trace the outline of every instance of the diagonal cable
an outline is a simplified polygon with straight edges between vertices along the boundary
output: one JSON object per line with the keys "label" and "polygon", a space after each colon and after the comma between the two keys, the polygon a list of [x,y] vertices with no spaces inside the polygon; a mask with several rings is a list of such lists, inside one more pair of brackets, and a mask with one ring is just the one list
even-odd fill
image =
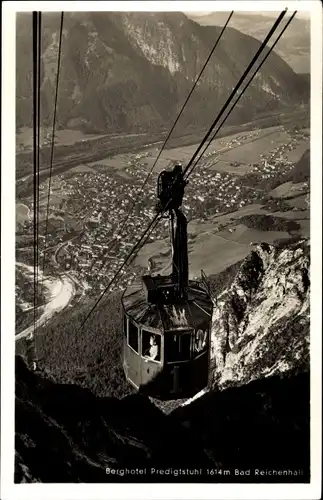
{"label": "diagonal cable", "polygon": [[[233,10],[229,15],[226,22],[222,28],[220,33],[213,47],[193,85],[178,115],[176,119],[168,133],[160,150],[150,170],[138,192],[136,197],[134,201],[131,205],[121,225],[121,229],[119,230],[118,235],[120,235],[134,208],[140,195],[143,191],[149,179],[152,174],[159,159],[165,147],[181,116],[204,71],[221,39],[226,28],[234,12]],[[115,247],[117,243],[116,236],[113,242],[114,245],[107,249],[103,258],[105,257],[109,250]],[[102,269],[107,263],[103,262],[98,272],[99,274]],[[91,267],[89,272],[93,270],[94,262]]]}
{"label": "diagonal cable", "polygon": [[34,260],[33,271],[34,291],[33,298],[34,306],[33,315],[34,331],[36,328],[36,313],[37,291],[37,215],[37,210],[36,206],[37,200],[37,40],[38,34],[37,27],[38,15],[36,11],[34,11],[32,17],[33,48],[33,232],[34,240],[33,244],[34,248]]}
{"label": "diagonal cable", "polygon": [[280,13],[280,14],[273,25],[269,32],[249,64],[231,93],[223,107],[212,124],[210,128],[202,141],[184,170],[184,175],[186,174],[196,157],[208,139],[214,128],[217,124],[229,105],[232,100],[238,91],[244,80],[251,69],[265,48],[268,42],[279,25],[286,13],[286,9]]}
{"label": "diagonal cable", "polygon": [[59,39],[58,52],[57,62],[56,85],[54,107],[52,130],[51,147],[50,162],[49,181],[48,185],[47,208],[46,212],[45,235],[44,245],[43,266],[43,274],[44,272],[46,257],[47,236],[48,230],[48,222],[49,214],[51,183],[53,163],[54,151],[55,137],[56,117],[57,111],[58,91],[59,87],[60,67],[61,58],[62,36],[63,32],[64,12],[61,12],[60,27]]}
{"label": "diagonal cable", "polygon": [[295,11],[291,16],[273,44],[269,49],[267,53],[257,67],[239,94],[236,100],[226,114],[209,141],[204,149],[187,175],[188,176],[190,175],[208,148],[215,138],[217,134],[231,113],[242,96],[249,86],[252,81],[263,65],[286,30],[296,15],[297,11]]}
{"label": "diagonal cable", "polygon": [[[37,257],[36,264],[36,307],[38,310],[39,300],[39,292],[40,294],[39,285],[39,214],[40,206],[39,202],[40,182],[40,143],[41,139],[40,118],[40,98],[41,76],[41,16],[41,12],[38,12],[38,32],[37,39],[38,37],[37,52],[37,161],[36,165],[37,171],[37,181],[36,192],[37,196],[36,205],[36,216],[37,220],[36,227],[36,253]],[[36,325],[37,327],[37,320]]]}
{"label": "diagonal cable", "polygon": [[[286,13],[286,10],[280,14],[263,42],[244,73],[222,109],[213,123],[210,129],[202,141],[186,168],[184,174],[188,171],[188,167],[190,166],[200,150],[207,140],[215,125],[230,103],[234,95],[237,91],[256,61],[277,28]],[[129,261],[131,257],[134,258],[133,254],[137,254],[163,215],[157,213],[151,221],[141,237],[134,246],[128,255],[120,266],[115,274],[101,294],[82,323],[80,329],[82,328],[94,310],[115,281],[118,276]],[[163,212],[165,212],[172,199],[169,199],[166,205],[163,209]],[[186,178],[194,171],[192,169],[188,174]]]}

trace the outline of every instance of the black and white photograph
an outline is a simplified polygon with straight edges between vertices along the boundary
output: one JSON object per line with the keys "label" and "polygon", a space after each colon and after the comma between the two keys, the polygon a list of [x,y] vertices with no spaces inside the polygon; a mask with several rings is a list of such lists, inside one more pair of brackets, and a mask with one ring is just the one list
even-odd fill
{"label": "black and white photograph", "polygon": [[[193,2],[92,2],[55,2],[14,2],[14,32],[10,34],[12,85],[3,86],[2,101],[8,110],[11,90],[12,116],[2,114],[2,128],[8,127],[8,164],[2,156],[2,176],[9,187],[2,190],[3,247],[4,253],[2,288],[4,314],[2,364],[12,366],[2,380],[12,399],[12,456],[2,445],[2,461],[10,471],[12,487],[49,486],[41,498],[56,498],[49,485],[80,485],[80,497],[85,483],[115,486],[104,498],[120,498],[112,493],[127,485],[130,498],[164,498],[162,486],[179,487],[171,498],[189,498],[191,487],[208,487],[223,492],[231,485],[236,486],[235,500],[247,485],[259,487],[263,498],[286,498],[269,488],[296,486],[292,498],[310,498],[303,493],[318,480],[320,428],[310,429],[320,419],[316,402],[320,396],[321,284],[322,74],[322,32],[321,2]],[[11,255],[4,237],[13,231]],[[3,55],[9,60],[9,41],[3,45]],[[313,257],[312,238],[320,258]],[[69,498],[69,490],[62,489],[61,498]],[[312,498],[321,498],[317,484]],[[3,423],[3,435],[11,432]]]}

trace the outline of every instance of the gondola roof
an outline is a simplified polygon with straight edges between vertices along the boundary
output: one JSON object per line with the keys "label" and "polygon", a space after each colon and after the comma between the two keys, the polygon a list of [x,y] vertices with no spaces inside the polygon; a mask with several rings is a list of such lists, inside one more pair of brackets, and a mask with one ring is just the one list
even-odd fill
{"label": "gondola roof", "polygon": [[212,301],[204,289],[196,282],[190,281],[187,301],[180,303],[160,303],[155,304],[147,302],[146,296],[142,282],[137,283],[127,288],[123,296],[122,301],[124,309],[127,315],[132,318],[135,322],[148,327],[163,331],[174,330],[178,330],[195,329],[200,327],[211,319],[213,305]]}

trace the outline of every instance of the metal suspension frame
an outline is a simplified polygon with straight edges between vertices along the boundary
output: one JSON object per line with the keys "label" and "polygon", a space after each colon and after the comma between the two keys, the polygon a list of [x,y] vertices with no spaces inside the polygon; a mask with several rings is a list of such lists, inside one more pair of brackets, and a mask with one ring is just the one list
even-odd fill
{"label": "metal suspension frame", "polygon": [[169,232],[170,236],[171,252],[172,264],[174,261],[174,247],[175,241],[174,222],[174,213],[171,209],[169,212]]}

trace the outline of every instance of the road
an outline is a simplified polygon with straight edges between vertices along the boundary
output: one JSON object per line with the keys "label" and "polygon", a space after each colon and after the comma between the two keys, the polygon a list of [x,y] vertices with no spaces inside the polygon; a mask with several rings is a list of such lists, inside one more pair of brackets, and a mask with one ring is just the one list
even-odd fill
{"label": "road", "polygon": [[[54,314],[63,310],[71,301],[75,294],[75,284],[69,276],[65,275],[60,278],[52,278],[44,276],[43,284],[46,286],[50,294],[50,299],[44,307],[43,312],[37,322],[37,327],[41,326],[51,318]],[[29,335],[34,329],[34,324],[33,324],[15,336],[15,340],[18,340]],[[33,274],[33,267],[20,263],[15,264],[24,268],[25,268],[28,273]],[[41,276],[43,272],[39,271],[39,275]]]}

